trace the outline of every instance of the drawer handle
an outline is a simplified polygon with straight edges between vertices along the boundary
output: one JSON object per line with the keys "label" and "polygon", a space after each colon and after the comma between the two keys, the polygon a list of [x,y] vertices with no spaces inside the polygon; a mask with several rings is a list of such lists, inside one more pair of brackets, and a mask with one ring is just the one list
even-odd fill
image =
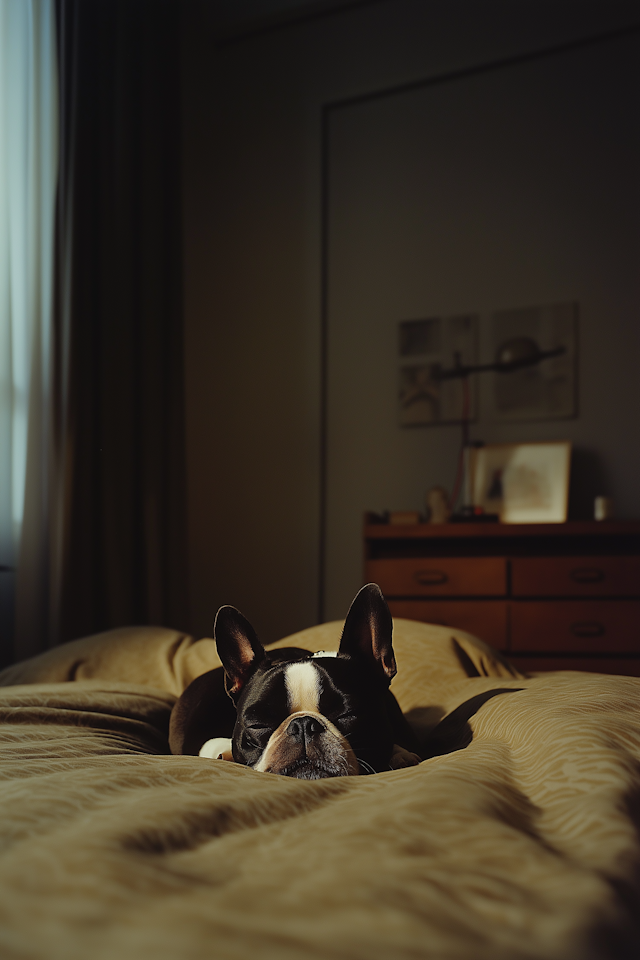
{"label": "drawer handle", "polygon": [[448,576],[445,572],[436,570],[425,570],[423,571],[416,571],[414,575],[417,582],[423,585],[438,585],[446,583],[448,580]]}
{"label": "drawer handle", "polygon": [[600,623],[596,621],[584,621],[571,624],[571,632],[578,637],[599,637],[605,635],[605,627]]}
{"label": "drawer handle", "polygon": [[592,568],[587,567],[583,568],[578,568],[571,571],[571,579],[578,583],[588,584],[601,582],[605,579],[605,575],[603,571],[597,568]]}

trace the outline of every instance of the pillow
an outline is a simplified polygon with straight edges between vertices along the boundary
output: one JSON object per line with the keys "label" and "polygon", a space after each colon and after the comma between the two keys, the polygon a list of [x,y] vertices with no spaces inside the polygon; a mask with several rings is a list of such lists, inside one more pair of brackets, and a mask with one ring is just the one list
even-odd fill
{"label": "pillow", "polygon": [[[95,679],[151,686],[178,696],[195,677],[220,665],[214,640],[207,638],[197,640],[183,632],[157,627],[128,627],[108,631],[61,645],[23,662],[11,666],[0,672],[0,686]],[[439,701],[462,680],[472,676],[521,678],[521,674],[488,645],[464,631],[397,618],[394,622],[394,645],[399,669],[391,687],[404,712]],[[298,646],[311,651],[338,649],[343,621],[334,621],[306,629],[269,645],[270,649],[288,646]]]}
{"label": "pillow", "polygon": [[[399,670],[390,687],[405,712],[424,704],[441,701],[443,696],[453,691],[459,682],[470,677],[498,677],[521,680],[524,676],[495,650],[474,636],[462,630],[398,618],[394,620],[393,644]],[[270,645],[271,649],[286,646],[297,646],[312,650],[334,650],[338,648],[344,621],[335,621],[306,629]]]}
{"label": "pillow", "polygon": [[179,631],[158,627],[125,627],[104,632],[66,643],[0,671],[0,686],[58,682],[91,679],[121,682],[152,687],[166,691],[178,696],[195,677],[220,664],[213,639],[204,639],[196,642],[193,637]]}

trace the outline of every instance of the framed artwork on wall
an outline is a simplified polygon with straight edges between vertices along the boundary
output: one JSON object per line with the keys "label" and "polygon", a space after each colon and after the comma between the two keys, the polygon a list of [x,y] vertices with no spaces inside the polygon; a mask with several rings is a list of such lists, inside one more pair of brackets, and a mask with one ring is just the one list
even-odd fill
{"label": "framed artwork on wall", "polygon": [[398,325],[399,388],[398,393],[400,426],[424,426],[459,422],[464,418],[471,420],[476,418],[476,396],[475,383],[469,393],[467,411],[461,381],[439,379],[438,375],[441,370],[454,364],[456,355],[464,365],[477,363],[478,348],[478,318],[475,314],[401,321]]}
{"label": "framed artwork on wall", "polygon": [[539,364],[507,372],[493,373],[492,408],[491,417],[498,422],[565,419],[577,416],[577,364],[578,304],[574,302],[561,302],[542,306],[521,308],[499,311],[493,314],[488,332],[493,358],[498,357],[505,346],[517,340],[526,339],[543,352],[564,348],[562,353]]}

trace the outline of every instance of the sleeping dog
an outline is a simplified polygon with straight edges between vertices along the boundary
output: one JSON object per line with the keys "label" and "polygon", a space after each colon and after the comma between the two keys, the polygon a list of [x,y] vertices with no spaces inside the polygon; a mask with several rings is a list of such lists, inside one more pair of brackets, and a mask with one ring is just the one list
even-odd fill
{"label": "sleeping dog", "polygon": [[171,753],[230,759],[254,769],[302,779],[312,779],[377,772],[418,763],[413,733],[388,687],[397,670],[392,644],[392,618],[378,585],[369,584],[361,589],[349,609],[338,651],[313,653],[295,647],[266,652],[246,618],[235,607],[225,606],[219,609],[213,631],[223,668],[199,676],[186,688],[172,711],[170,727]]}

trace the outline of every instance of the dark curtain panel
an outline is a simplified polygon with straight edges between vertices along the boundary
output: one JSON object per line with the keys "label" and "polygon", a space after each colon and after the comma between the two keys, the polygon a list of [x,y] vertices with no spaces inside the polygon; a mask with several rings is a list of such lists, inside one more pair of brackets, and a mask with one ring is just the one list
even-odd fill
{"label": "dark curtain panel", "polygon": [[54,540],[52,640],[57,642],[119,625],[150,623],[186,627],[186,568],[180,188],[180,125],[179,0],[57,0],[61,117],[61,168],[58,213],[57,370],[56,427],[60,478]]}

